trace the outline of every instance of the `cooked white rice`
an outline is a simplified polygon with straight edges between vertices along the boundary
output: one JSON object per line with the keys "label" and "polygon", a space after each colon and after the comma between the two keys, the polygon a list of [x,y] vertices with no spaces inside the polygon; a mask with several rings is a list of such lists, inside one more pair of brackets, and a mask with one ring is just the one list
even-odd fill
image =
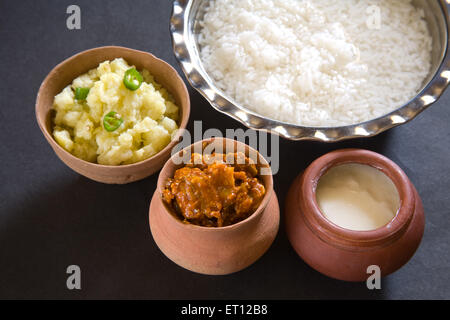
{"label": "cooked white rice", "polygon": [[[216,85],[237,102],[257,113],[273,119],[308,126],[334,126],[358,123],[389,113],[415,96],[420,89],[431,68],[431,54],[432,40],[423,17],[423,11],[414,7],[409,0],[211,0],[201,23],[199,38],[201,58],[205,68],[215,81]],[[371,23],[375,14],[374,5],[380,9],[381,17],[379,28]]]}

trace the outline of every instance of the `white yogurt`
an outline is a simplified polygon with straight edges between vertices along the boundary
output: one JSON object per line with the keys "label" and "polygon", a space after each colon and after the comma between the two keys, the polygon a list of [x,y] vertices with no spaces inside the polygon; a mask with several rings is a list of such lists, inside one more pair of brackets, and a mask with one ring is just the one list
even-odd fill
{"label": "white yogurt", "polygon": [[358,231],[367,231],[376,229],[387,224],[395,217],[400,205],[400,198],[397,189],[392,181],[381,171],[368,165],[356,164],[344,164],[332,168],[320,179],[317,187],[316,194],[317,201],[322,212],[326,218],[335,224],[343,228]]}

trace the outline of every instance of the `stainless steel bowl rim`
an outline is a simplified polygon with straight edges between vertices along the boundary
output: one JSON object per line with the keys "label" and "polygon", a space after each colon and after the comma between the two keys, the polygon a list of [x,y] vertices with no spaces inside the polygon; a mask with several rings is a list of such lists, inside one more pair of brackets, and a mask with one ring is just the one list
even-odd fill
{"label": "stainless steel bowl rim", "polygon": [[275,134],[290,140],[306,140],[328,142],[336,142],[349,139],[375,136],[387,130],[410,121],[433,104],[439,99],[450,83],[450,57],[449,46],[450,24],[448,14],[450,10],[450,4],[446,1],[441,1],[441,5],[446,5],[446,46],[444,55],[441,63],[435,74],[426,86],[411,100],[390,113],[365,122],[345,126],[331,127],[313,127],[296,125],[268,118],[258,114],[240,105],[215,86],[212,79],[207,75],[202,66],[195,61],[191,47],[192,35],[189,31],[188,21],[190,8],[195,0],[174,0],[170,24],[170,28],[174,53],[189,83],[217,110],[233,118],[249,128]]}

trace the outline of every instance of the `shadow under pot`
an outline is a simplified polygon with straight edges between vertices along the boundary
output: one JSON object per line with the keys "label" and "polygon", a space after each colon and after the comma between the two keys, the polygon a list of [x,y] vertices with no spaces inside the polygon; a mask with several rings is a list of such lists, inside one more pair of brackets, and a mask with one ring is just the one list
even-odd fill
{"label": "shadow under pot", "polygon": [[[299,256],[310,266],[323,274],[336,279],[347,281],[366,281],[369,276],[368,267],[374,265],[380,267],[381,275],[385,276],[399,269],[412,257],[419,245],[424,231],[424,212],[421,200],[414,186],[400,167],[386,157],[374,152],[358,149],[344,149],[329,153],[317,159],[301,174],[297,177],[291,186],[286,199],[286,231],[291,244]],[[378,217],[397,200],[397,207],[392,213],[391,218],[383,223]],[[370,211],[364,223],[358,225],[359,218],[357,208]],[[373,203],[365,202],[364,197],[370,197]],[[347,193],[343,188],[350,188]]]}
{"label": "shadow under pot", "polygon": [[[212,275],[224,275],[239,271],[249,266],[259,259],[269,248],[274,240],[278,231],[279,223],[279,207],[277,198],[273,188],[272,172],[268,163],[257,151],[240,142],[223,138],[214,138],[209,140],[200,141],[184,149],[179,153],[172,156],[164,166],[159,176],[156,190],[152,198],[149,211],[149,222],[152,235],[159,249],[173,262],[184,268],[197,273]],[[202,154],[209,153],[212,149],[217,153],[226,154],[241,152],[258,164],[258,178],[265,188],[265,194],[256,210],[243,220],[233,224],[224,226],[205,226],[189,223],[183,220],[170,204],[163,200],[163,194],[169,180],[174,177],[176,170],[184,167],[191,154]],[[179,156],[186,158],[181,162]]]}

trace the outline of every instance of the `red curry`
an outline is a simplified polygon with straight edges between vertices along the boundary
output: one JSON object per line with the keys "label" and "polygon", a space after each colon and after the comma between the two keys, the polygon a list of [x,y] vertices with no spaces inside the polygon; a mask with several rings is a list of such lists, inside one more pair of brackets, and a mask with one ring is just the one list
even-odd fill
{"label": "red curry", "polygon": [[[193,153],[190,163],[176,171],[173,179],[168,179],[166,187],[163,192],[163,198],[185,222],[208,227],[220,227],[234,224],[247,218],[258,208],[264,196],[266,191],[264,186],[257,176],[258,172],[257,166],[241,153],[225,154],[202,155]],[[230,159],[234,161],[225,161]]]}

